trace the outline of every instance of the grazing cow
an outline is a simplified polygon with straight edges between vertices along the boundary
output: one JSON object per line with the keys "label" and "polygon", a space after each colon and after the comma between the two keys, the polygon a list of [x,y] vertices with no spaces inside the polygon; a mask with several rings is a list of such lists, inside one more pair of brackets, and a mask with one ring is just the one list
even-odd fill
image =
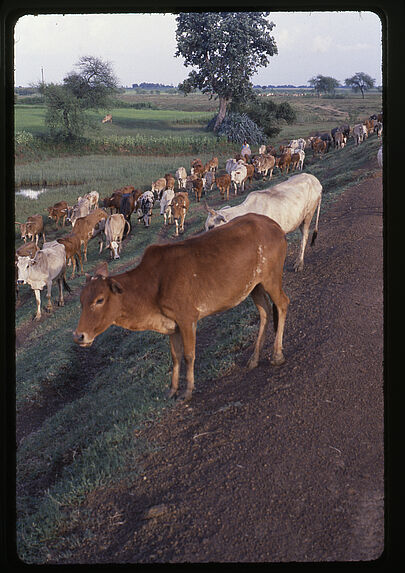
{"label": "grazing cow", "polygon": [[166,179],[167,178],[163,177],[158,179],[154,182],[152,182],[151,189],[151,191],[154,195],[154,200],[160,200],[161,197],[164,190],[166,189],[167,185]]}
{"label": "grazing cow", "polygon": [[67,216],[68,203],[65,201],[60,201],[49,207],[47,209],[50,218],[56,222],[57,227],[61,218],[62,220],[62,227],[66,226],[65,225],[65,221]]}
{"label": "grazing cow", "polygon": [[191,192],[193,189],[193,182],[197,179],[197,175],[193,174],[190,175],[186,177],[185,187],[185,191],[187,192]]}
{"label": "grazing cow", "polygon": [[231,174],[231,180],[233,183],[235,196],[237,193],[238,185],[242,193],[244,191],[244,187],[247,176],[247,169],[245,164],[239,163],[232,169]]}
{"label": "grazing cow", "polygon": [[154,193],[151,191],[145,191],[139,198],[137,203],[138,211],[138,221],[143,220],[145,227],[149,227],[151,220],[152,214],[152,210],[154,203]]}
{"label": "grazing cow", "polygon": [[63,287],[69,292],[71,291],[65,280],[66,260],[65,246],[56,241],[44,243],[43,248],[36,253],[33,259],[29,257],[20,257],[18,264],[18,282],[21,284],[29,284],[34,291],[37,305],[37,312],[34,319],[38,321],[41,317],[41,304],[40,291],[46,286],[48,299],[47,310],[52,310],[51,295],[52,282],[57,280],[59,288],[59,295],[58,306],[64,306]]}
{"label": "grazing cow", "polygon": [[272,178],[273,171],[275,164],[275,157],[267,154],[263,154],[258,156],[254,158],[252,162],[257,173],[262,175],[264,181],[267,176],[267,173],[270,172],[269,178]]}
{"label": "grazing cow", "polygon": [[225,194],[228,201],[229,199],[229,192],[231,184],[231,176],[227,173],[222,173],[224,174],[217,175],[216,178],[215,182],[218,189],[223,200],[225,199]]}
{"label": "grazing cow", "polygon": [[[105,248],[110,250],[111,258],[118,259],[120,258],[121,247],[122,245],[122,241],[126,224],[130,228],[130,223],[126,219],[123,214],[111,214],[105,221],[104,231],[106,239],[106,243]],[[100,253],[102,249],[102,244],[101,242]]]}
{"label": "grazing cow", "polygon": [[121,195],[121,199],[120,204],[119,213],[123,215],[128,223],[128,230],[126,234],[129,234],[131,227],[130,220],[131,216],[135,209],[137,202],[139,198],[143,193],[143,191],[138,189],[134,189],[131,193],[125,193]]}
{"label": "grazing cow", "polygon": [[194,368],[197,322],[204,317],[235,307],[250,295],[259,311],[260,323],[254,349],[247,365],[250,370],[257,367],[268,323],[272,311],[275,334],[272,364],[279,365],[285,361],[283,354],[283,335],[289,300],[282,287],[282,276],[287,247],[284,233],[277,223],[262,215],[250,214],[236,219],[224,227],[175,243],[150,245],[145,251],[138,266],[127,272],[109,276],[107,265],[100,266],[93,277],[89,276],[80,296],[81,304],[81,314],[72,339],[82,347],[90,347],[97,336],[113,324],[135,331],[150,330],[169,335],[173,366],[169,398],[178,394],[180,367],[183,355],[186,363],[187,386],[182,398],[190,401],[194,386]]}
{"label": "grazing cow", "polygon": [[108,122],[112,123],[112,114],[108,114],[103,118],[102,122],[103,124]]}
{"label": "grazing cow", "polygon": [[170,173],[166,173],[164,177],[166,181],[166,185],[165,189],[170,189],[174,190],[175,186],[175,179]]}
{"label": "grazing cow", "polygon": [[253,164],[245,164],[245,165],[247,172],[246,178],[244,182],[245,184],[248,180],[249,182],[249,188],[252,183],[253,177],[254,179],[255,168]]}
{"label": "grazing cow", "polygon": [[193,188],[197,202],[201,202],[200,201],[202,195],[203,187],[203,181],[201,178],[197,178],[197,179],[193,181]]}
{"label": "grazing cow", "polygon": [[363,142],[366,130],[365,126],[362,124],[356,124],[353,128],[353,137],[354,135],[356,145],[360,145]]}
{"label": "grazing cow", "polygon": [[74,227],[78,218],[87,216],[90,212],[90,201],[86,198],[79,197],[78,203],[72,207],[68,208],[67,216],[66,220],[72,223],[72,227]]}
{"label": "grazing cow", "polygon": [[176,170],[175,177],[178,183],[178,188],[181,189],[185,189],[186,183],[187,173],[185,168],[184,167],[180,167]]}
{"label": "grazing cow", "polygon": [[73,232],[66,236],[58,239],[57,238],[57,242],[65,246],[66,261],[68,265],[72,264],[72,273],[70,278],[72,279],[75,277],[76,261],[80,262],[81,274],[84,272],[83,268],[81,252],[81,241],[79,236]]}
{"label": "grazing cow", "polygon": [[310,223],[317,208],[316,222],[311,244],[313,244],[317,235],[322,193],[322,186],[316,177],[310,174],[300,174],[290,177],[285,181],[264,190],[251,192],[241,204],[216,211],[207,207],[209,214],[205,223],[206,231],[228,222],[236,217],[249,213],[255,213],[266,215],[277,222],[285,233],[290,233],[299,227],[302,234],[300,252],[294,267],[296,271],[301,271],[304,266],[304,253],[308,237]]}
{"label": "grazing cow", "polygon": [[175,222],[176,227],[175,234],[177,236],[179,235],[179,231],[183,233],[184,231],[184,223],[185,219],[189,206],[189,200],[187,192],[177,192],[171,202],[171,208],[172,216]]}
{"label": "grazing cow", "polygon": [[380,138],[382,134],[383,129],[383,125],[382,122],[377,121],[374,127],[374,131],[377,133],[377,137]]}
{"label": "grazing cow", "polygon": [[277,166],[284,175],[284,173],[288,174],[288,172],[291,162],[291,154],[287,152],[283,154],[279,157],[275,158],[275,166]]}
{"label": "grazing cow", "polygon": [[160,201],[160,213],[164,218],[164,225],[167,225],[167,222],[172,223],[173,221],[171,206],[171,202],[175,195],[175,191],[172,189],[166,189],[163,193],[162,197]]}
{"label": "grazing cow", "polygon": [[95,229],[100,220],[107,219],[108,215],[103,209],[97,208],[87,215],[83,217],[79,217],[76,221],[73,231],[80,239],[82,245],[83,244],[84,261],[87,262],[87,246],[90,239],[96,235],[94,232]]}
{"label": "grazing cow", "polygon": [[381,146],[378,151],[377,154],[377,159],[379,167],[382,168],[383,166],[383,146]]}
{"label": "grazing cow", "polygon": [[216,157],[214,157],[205,164],[205,168],[204,166],[206,172],[213,171],[217,171],[218,167],[218,158]]}
{"label": "grazing cow", "polygon": [[202,180],[203,182],[203,187],[205,191],[209,190],[211,191],[215,183],[216,178],[215,176],[215,172],[213,171],[208,171]]}
{"label": "grazing cow", "polygon": [[[99,199],[99,192],[95,190],[93,190],[82,197],[89,200],[90,210],[92,210],[98,207]],[[81,198],[79,197],[78,202]]]}
{"label": "grazing cow", "polygon": [[319,138],[317,138],[312,140],[312,144],[313,154],[315,155],[317,154],[326,153],[327,149],[327,143],[326,141]]}
{"label": "grazing cow", "polygon": [[37,214],[29,217],[25,223],[16,222],[16,224],[20,226],[21,239],[26,243],[27,239],[35,240],[36,245],[38,245],[39,235],[42,234],[43,243],[45,240],[44,227],[42,215]]}
{"label": "grazing cow", "polygon": [[[231,172],[237,164],[238,162],[236,159],[232,158],[231,158],[226,161],[226,164],[225,168],[227,173],[230,174]],[[241,161],[242,164],[243,162],[243,160],[239,160]]]}
{"label": "grazing cow", "polygon": [[35,255],[39,248],[34,242],[28,242],[30,243],[25,243],[16,250],[15,255],[15,273],[16,293],[16,297],[18,303],[19,301],[19,296],[18,273],[18,261],[20,257],[28,257],[32,259]]}
{"label": "grazing cow", "polygon": [[341,149],[344,148],[346,141],[344,134],[340,131],[339,130],[334,133],[334,138],[335,148]]}

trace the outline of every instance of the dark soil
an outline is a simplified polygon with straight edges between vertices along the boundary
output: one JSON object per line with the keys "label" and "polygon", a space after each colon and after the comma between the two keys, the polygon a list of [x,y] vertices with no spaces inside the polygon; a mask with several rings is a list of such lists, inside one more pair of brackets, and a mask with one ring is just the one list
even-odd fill
{"label": "dark soil", "polygon": [[[295,274],[292,269],[299,244],[290,245],[283,284],[290,301],[284,340],[285,364],[279,367],[269,365],[274,334],[269,330],[265,351],[258,368],[249,372],[243,367],[252,349],[247,349],[239,364],[229,375],[211,382],[200,380],[196,371],[196,390],[189,405],[179,403],[133,437],[148,439],[153,449],[140,460],[141,472],[130,486],[126,481],[94,492],[84,503],[82,524],[73,533],[83,542],[64,562],[75,563],[226,562],[279,562],[358,561],[378,559],[384,548],[383,242],[382,181],[381,174],[347,190],[321,216],[317,243],[307,249],[304,272]],[[59,547],[47,562],[62,563]]]}

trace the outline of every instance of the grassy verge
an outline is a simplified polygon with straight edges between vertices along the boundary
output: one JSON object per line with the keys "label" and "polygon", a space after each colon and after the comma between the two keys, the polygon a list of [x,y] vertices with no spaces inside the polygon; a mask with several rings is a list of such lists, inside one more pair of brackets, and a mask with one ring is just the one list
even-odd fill
{"label": "grassy verge", "polygon": [[[71,332],[76,327],[80,312],[79,294],[85,280],[82,276],[70,281],[68,272],[68,281],[73,291],[66,299],[66,307],[56,308],[38,324],[31,323],[36,308],[33,293],[27,285],[21,288],[22,304],[16,311],[17,338],[19,343],[16,353],[16,396],[18,421],[28,429],[19,438],[17,454],[17,535],[19,556],[28,563],[45,563],[49,551],[57,551],[66,558],[83,539],[77,539],[73,528],[83,518],[82,505],[85,498],[97,488],[107,486],[119,478],[134,484],[141,469],[138,464],[139,454],[151,447],[137,438],[136,431],[147,420],[152,420],[172,405],[164,400],[164,393],[169,384],[171,363],[167,337],[152,332],[136,333],[113,327],[98,337],[91,349],[81,349],[73,344]],[[151,180],[183,163],[189,168],[190,156],[150,158],[89,156],[85,158],[61,158],[58,166],[53,162],[40,161],[28,170],[55,183],[67,180],[81,183],[77,187],[67,186],[45,192],[35,202],[20,196],[16,196],[16,219],[21,220],[35,212],[43,213],[48,241],[63,235],[71,229],[59,230],[46,218],[45,208],[63,197],[73,204],[78,195],[97,187],[101,196],[124,184],[149,185]],[[206,317],[199,325],[199,334],[216,332],[212,342],[200,350],[196,361],[197,386],[203,387],[209,380],[230,371],[241,353],[253,342],[257,328],[257,312],[249,299],[239,306],[219,316]],[[345,149],[333,151],[317,160],[308,153],[305,170],[318,177],[324,188],[323,210],[349,186],[372,174],[378,168],[375,159],[380,142],[374,136],[357,148],[352,141]],[[148,243],[173,237],[173,227],[162,228],[162,220],[156,207],[150,230],[138,224],[124,248],[121,260],[110,262],[109,253],[98,254],[97,242],[90,241],[85,271],[91,272],[102,259],[108,261],[111,274],[135,266]],[[202,229],[206,216],[203,206],[192,199],[186,222],[185,238]],[[223,205],[216,190],[207,198],[214,207]],[[268,183],[256,181],[252,190],[266,187]],[[36,421],[31,412],[47,411]],[[242,202],[240,196],[229,200],[230,205]],[[18,166],[17,174],[23,180],[23,166]],[[286,178],[277,174],[272,185]],[[366,166],[371,160],[375,160],[375,168]],[[297,239],[297,233],[289,236],[289,242]],[[204,161],[211,155],[199,153]],[[88,529],[87,541],[93,534]]]}

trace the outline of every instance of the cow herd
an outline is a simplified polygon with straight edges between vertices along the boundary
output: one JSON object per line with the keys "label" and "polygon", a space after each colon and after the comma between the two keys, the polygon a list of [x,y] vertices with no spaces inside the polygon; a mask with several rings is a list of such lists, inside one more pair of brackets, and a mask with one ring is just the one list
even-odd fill
{"label": "cow herd", "polygon": [[[92,277],[86,274],[86,283],[81,292],[81,315],[73,337],[75,342],[84,347],[90,346],[97,335],[113,324],[135,331],[152,330],[169,335],[173,367],[170,397],[178,393],[180,363],[184,355],[187,372],[187,387],[183,397],[190,400],[194,384],[195,343],[197,322],[203,317],[234,307],[251,295],[260,315],[259,333],[248,368],[257,366],[267,324],[272,310],[276,335],[272,363],[283,363],[282,338],[289,299],[282,289],[282,275],[286,252],[285,235],[299,228],[302,235],[300,250],[294,269],[302,272],[310,224],[316,211],[316,221],[311,245],[317,235],[323,186],[314,175],[302,173],[306,150],[312,149],[314,156],[328,151],[331,146],[342,149],[352,133],[357,146],[374,130],[380,138],[382,130],[381,114],[351,128],[345,125],[334,128],[331,133],[292,141],[277,152],[272,146],[262,146],[257,155],[235,156],[227,161],[221,172],[216,157],[204,164],[198,159],[191,162],[189,175],[184,167],[178,168],[174,176],[168,173],[152,183],[150,190],[143,192],[130,186],[115,190],[112,195],[100,200],[97,190],[79,198],[73,207],[62,200],[48,208],[49,217],[59,226],[72,225],[71,232],[55,241],[46,242],[42,215],[33,215],[24,223],[18,223],[24,244],[16,250],[16,271],[17,285],[27,283],[34,290],[37,306],[36,320],[41,318],[40,290],[47,286],[48,309],[52,309],[51,296],[52,282],[57,281],[59,288],[58,305],[64,305],[63,288],[70,290],[66,282],[66,266],[72,264],[72,279],[78,264],[83,275],[83,260],[87,262],[87,244],[93,238],[98,237],[100,254],[104,243],[114,259],[120,258],[123,238],[131,232],[131,215],[135,212],[139,222],[149,227],[155,202],[159,202],[164,225],[175,224],[175,236],[184,231],[184,222],[190,203],[189,194],[194,193],[196,202],[216,185],[223,199],[228,198],[231,188],[236,195],[252,182],[253,177],[271,178],[276,167],[286,174],[291,170],[300,172],[286,180],[263,190],[249,193],[243,202],[235,206],[214,210],[205,203],[207,214],[204,232],[185,240],[147,247],[138,266],[131,270],[114,276],[109,275],[106,262],[99,265]],[[37,245],[41,235],[43,243],[42,248]]]}

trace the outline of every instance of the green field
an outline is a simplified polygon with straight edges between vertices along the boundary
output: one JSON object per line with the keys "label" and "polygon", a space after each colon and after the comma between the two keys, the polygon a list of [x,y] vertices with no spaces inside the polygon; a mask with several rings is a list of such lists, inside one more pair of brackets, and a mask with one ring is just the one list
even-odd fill
{"label": "green field", "polygon": [[[91,492],[116,480],[135,484],[140,470],[138,457],[152,446],[138,439],[136,432],[145,422],[156,419],[164,409],[173,407],[164,397],[170,381],[171,359],[167,337],[152,332],[134,333],[113,326],[98,337],[90,349],[83,349],[73,344],[72,335],[80,314],[79,294],[85,280],[81,275],[71,280],[68,266],[67,280],[72,290],[63,308],[56,307],[38,323],[31,321],[36,309],[33,291],[26,285],[20,288],[21,303],[16,308],[16,390],[17,420],[32,426],[25,436],[17,436],[17,535],[19,556],[28,563],[44,563],[50,548],[67,559],[78,545],[91,541],[91,530],[84,539],[75,535],[75,525],[86,517],[82,514],[83,502]],[[18,222],[35,213],[43,214],[47,241],[70,233],[71,227],[57,229],[47,217],[46,208],[63,198],[73,205],[78,196],[96,188],[103,198],[116,188],[128,184],[147,189],[152,181],[183,164],[189,173],[190,162],[197,154],[154,155],[66,153],[63,157],[20,159],[16,161],[16,181],[19,186],[46,183],[47,189],[35,200],[16,194],[15,215]],[[257,331],[257,314],[253,303],[247,300],[236,308],[217,316],[208,317],[200,322],[198,333],[211,341],[196,354],[196,389],[202,389],[212,379],[232,370],[239,356],[253,341]],[[375,157],[381,143],[374,135],[357,148],[352,139],[344,150],[332,150],[322,158],[315,158],[308,151],[304,170],[317,176],[324,187],[323,210],[347,188],[372,175],[378,168]],[[346,100],[304,100],[292,103],[298,112],[298,124],[287,127],[273,143],[277,144],[293,137],[307,136],[318,129],[324,131],[354,116],[364,118],[381,109],[381,95],[372,94],[363,101],[357,97]],[[157,204],[149,230],[137,223],[133,214],[133,229],[129,240],[124,244],[121,260],[111,262],[108,251],[99,255],[97,241],[90,241],[85,271],[92,273],[100,261],[107,261],[111,274],[135,267],[148,243],[175,239],[173,226],[164,227]],[[152,137],[166,125],[172,126],[191,117],[199,121],[211,110],[198,109],[187,111],[118,109],[112,125],[103,126],[119,135],[131,135],[143,124],[145,137]],[[203,204],[190,197],[191,205],[186,219],[185,238],[203,229],[206,214]],[[42,130],[40,107],[25,106],[18,110],[18,131]],[[205,199],[214,207],[223,206],[218,190],[213,189]],[[269,183],[256,180],[250,190],[265,188]],[[203,151],[197,155],[204,161],[212,157],[211,151]],[[224,150],[219,156],[222,169],[228,156]],[[33,408],[42,413],[36,420],[29,418]],[[242,202],[244,196],[231,197],[230,205]],[[285,176],[276,174],[270,184],[285,180]],[[191,129],[196,138],[201,127],[197,122]],[[288,237],[290,244],[298,239],[297,231]],[[16,248],[23,243],[16,232]],[[159,101],[173,96],[161,95]],[[53,290],[54,300],[57,292],[56,285]]]}

